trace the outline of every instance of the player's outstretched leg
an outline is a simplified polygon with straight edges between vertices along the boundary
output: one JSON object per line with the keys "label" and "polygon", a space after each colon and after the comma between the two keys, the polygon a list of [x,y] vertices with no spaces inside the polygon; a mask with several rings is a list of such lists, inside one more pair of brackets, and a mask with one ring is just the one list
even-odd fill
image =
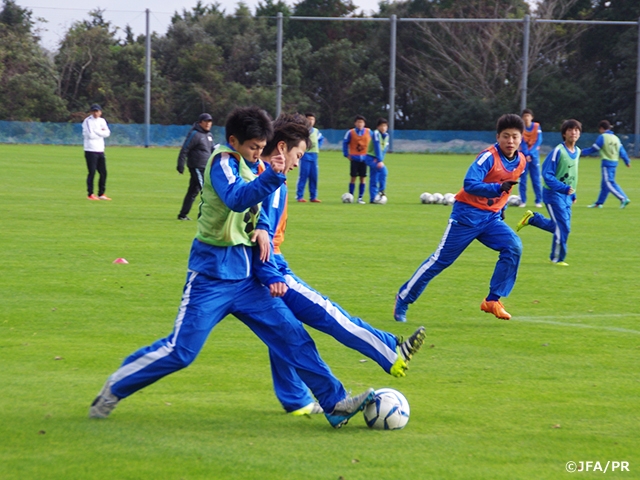
{"label": "player's outstretched leg", "polygon": [[89,415],[90,418],[107,418],[117,405],[120,399],[111,392],[111,378],[108,378],[102,389],[91,405]]}
{"label": "player's outstretched leg", "polygon": [[404,377],[408,369],[408,365],[413,356],[420,348],[423,344],[426,337],[425,327],[421,326],[408,338],[403,341],[402,337],[399,338],[397,347],[398,357],[390,369],[390,374],[395,377]]}
{"label": "player's outstretched leg", "polygon": [[334,410],[330,413],[325,413],[325,416],[331,425],[335,428],[340,428],[348,423],[349,419],[359,412],[363,410],[365,406],[372,402],[375,396],[374,389],[370,388],[361,394],[354,397],[349,395],[335,405]]}

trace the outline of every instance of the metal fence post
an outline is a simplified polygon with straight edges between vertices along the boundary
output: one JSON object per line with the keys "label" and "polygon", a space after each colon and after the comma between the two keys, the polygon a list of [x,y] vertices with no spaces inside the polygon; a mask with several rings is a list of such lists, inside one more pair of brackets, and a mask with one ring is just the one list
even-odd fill
{"label": "metal fence post", "polygon": [[395,106],[396,80],[396,44],[397,22],[397,17],[394,13],[390,19],[390,67],[389,90],[389,152],[393,151],[394,136]]}
{"label": "metal fence post", "polygon": [[145,59],[145,148],[150,147],[150,108],[151,86],[151,49],[150,26],[150,11],[147,7],[146,12],[146,28],[145,51],[146,58]]}
{"label": "metal fence post", "polygon": [[529,47],[530,25],[530,17],[527,13],[524,17],[523,48],[523,61],[521,85],[520,112],[527,107],[528,74],[529,56]]}

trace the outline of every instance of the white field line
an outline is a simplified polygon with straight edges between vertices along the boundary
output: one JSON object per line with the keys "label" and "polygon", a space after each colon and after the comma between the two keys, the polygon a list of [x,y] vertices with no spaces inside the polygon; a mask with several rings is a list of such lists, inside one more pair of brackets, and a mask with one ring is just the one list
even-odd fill
{"label": "white field line", "polygon": [[574,319],[587,320],[593,318],[617,318],[640,317],[640,314],[634,313],[630,313],[626,314],[597,314],[593,315],[587,314],[583,315],[563,316],[518,317],[514,316],[511,320],[532,323],[546,324],[559,326],[570,327],[595,329],[626,333],[636,334],[640,335],[640,331],[616,327],[591,325],[579,323],[571,323],[556,321],[555,319],[569,320]]}

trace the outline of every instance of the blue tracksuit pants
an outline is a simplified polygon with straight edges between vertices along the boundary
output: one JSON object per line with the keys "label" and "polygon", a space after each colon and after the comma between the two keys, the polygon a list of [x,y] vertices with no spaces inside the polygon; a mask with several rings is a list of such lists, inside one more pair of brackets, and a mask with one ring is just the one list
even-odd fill
{"label": "blue tracksuit pants", "polygon": [[601,189],[596,204],[604,204],[609,193],[613,194],[616,198],[622,202],[628,198],[619,185],[615,182],[616,166],[611,166],[601,165],[602,174]]}
{"label": "blue tracksuit pants", "polygon": [[519,238],[511,228],[497,216],[476,226],[463,225],[451,218],[439,245],[436,251],[420,266],[409,280],[400,288],[398,295],[405,303],[414,303],[432,279],[455,261],[473,240],[477,240],[487,247],[499,252],[499,258],[490,281],[490,293],[503,297],[509,295],[515,283],[522,251],[522,244]]}
{"label": "blue tracksuit pants", "polygon": [[[358,351],[376,362],[388,373],[397,358],[397,339],[394,335],[374,328],[359,318],[353,317],[340,307],[307,285],[293,274],[287,274],[285,279],[289,289],[282,298],[298,320],[316,329],[333,337],[346,346]],[[281,359],[274,351],[270,350],[271,367],[276,395],[287,412],[299,409],[313,401],[304,382],[289,362]]]}
{"label": "blue tracksuit pants", "polygon": [[309,185],[310,199],[312,200],[317,198],[317,194],[318,174],[319,170],[317,157],[314,159],[310,159],[303,156],[299,164],[300,171],[297,186],[296,198],[301,200],[304,196],[307,181],[308,179]]}
{"label": "blue tracksuit pants", "polygon": [[542,188],[541,177],[540,162],[538,157],[532,157],[531,162],[527,162],[525,169],[519,179],[519,193],[522,203],[526,203],[527,199],[527,186],[528,176],[530,176],[535,200],[535,203],[542,203]]}
{"label": "blue tracksuit pants", "polygon": [[533,217],[529,220],[529,224],[552,233],[553,237],[550,258],[554,262],[560,262],[564,261],[567,254],[567,242],[570,231],[571,213],[571,203],[566,202],[560,203],[558,202],[546,203],[547,209],[550,215],[549,219],[536,211]]}
{"label": "blue tracksuit pants", "polygon": [[125,359],[121,367],[110,377],[112,393],[120,398],[124,398],[167,375],[186,367],[196,358],[212,329],[228,314],[232,314],[244,323],[274,352],[281,358],[286,358],[287,362],[311,389],[325,411],[332,411],[336,403],[347,396],[343,386],[331,373],[329,368],[320,357],[311,338],[281,299],[271,297],[268,289],[252,277],[240,281],[217,280],[189,270],[180,306],[173,330],[169,336],[137,351]]}
{"label": "blue tracksuit pants", "polygon": [[382,192],[386,190],[386,184],[388,172],[386,165],[379,169],[371,156],[367,156],[365,163],[369,166],[369,182],[370,202],[373,202],[378,192]]}

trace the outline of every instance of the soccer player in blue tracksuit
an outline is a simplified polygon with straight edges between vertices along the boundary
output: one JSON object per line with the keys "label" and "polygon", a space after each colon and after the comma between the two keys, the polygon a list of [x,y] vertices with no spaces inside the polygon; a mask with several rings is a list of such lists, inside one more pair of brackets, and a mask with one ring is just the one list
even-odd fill
{"label": "soccer player in blue tracksuit", "polygon": [[607,120],[602,120],[598,125],[600,134],[596,141],[591,147],[586,148],[581,152],[584,157],[599,152],[601,159],[601,165],[602,177],[600,194],[595,203],[589,205],[589,208],[602,208],[603,205],[609,193],[613,194],[620,202],[620,208],[625,208],[631,201],[615,181],[616,168],[621,157],[628,168],[631,166],[631,161],[624,147],[617,136],[612,131],[612,127]]}
{"label": "soccer player in blue tracksuit", "polygon": [[471,242],[476,239],[486,246],[500,253],[490,284],[489,294],[481,304],[481,310],[506,320],[512,318],[500,301],[500,297],[508,296],[515,283],[523,245],[518,236],[503,220],[504,211],[511,190],[524,170],[526,161],[523,154],[518,151],[524,127],[522,119],[513,113],[499,117],[497,124],[497,143],[480,153],[467,172],[462,189],[458,192],[446,230],[437,249],[399,290],[394,309],[395,321],[405,322],[408,305],[414,303],[432,279],[455,261]]}
{"label": "soccer player in blue tracksuit", "polygon": [[354,128],[347,131],[343,140],[343,156],[350,160],[350,174],[349,193],[354,196],[356,177],[360,178],[358,197],[357,203],[361,204],[366,203],[363,198],[365,187],[365,179],[367,175],[367,170],[366,159],[368,150],[372,135],[371,130],[365,127],[366,121],[365,117],[361,115],[356,115],[354,122]]}
{"label": "soccer player in blue tracksuit", "polygon": [[[253,253],[267,259],[269,247],[266,219],[260,208],[260,202],[285,182],[283,159],[276,159],[270,169],[257,177],[262,163],[259,159],[262,149],[273,133],[271,121],[267,114],[257,107],[235,108],[226,121],[226,137],[228,144],[217,147],[207,164],[198,221],[198,231],[191,250],[186,283],[173,331],[167,337],[137,351],[125,359],[120,368],[109,377],[90,408],[90,417],[106,418],[120,400],[167,375],[186,367],[196,358],[210,332],[225,316],[232,314],[248,326],[274,352],[289,363],[312,390],[332,426],[339,428],[373,399],[373,388],[356,397],[350,397],[319,356],[312,339],[282,301],[271,296],[269,290],[259,283],[252,273]],[[254,238],[262,246],[256,253],[253,248]]]}
{"label": "soccer player in blue tracksuit", "polygon": [[550,216],[549,220],[538,212],[527,211],[517,225],[516,229],[519,231],[527,225],[532,225],[553,234],[553,238],[550,259],[554,265],[563,266],[569,265],[564,261],[567,253],[567,241],[570,230],[570,226],[572,205],[576,199],[580,150],[576,145],[583,127],[579,121],[572,119],[564,121],[561,127],[561,131],[564,142],[559,145],[548,155],[543,164],[542,172],[544,183],[543,198]]}
{"label": "soccer player in blue tracksuit", "polygon": [[[310,287],[296,276],[290,269],[280,250],[284,237],[287,220],[287,187],[286,183],[264,200],[262,208],[269,220],[269,233],[274,253],[266,263],[254,256],[254,271],[263,284],[268,286],[273,295],[280,296],[300,321],[332,336],[345,345],[358,351],[377,362],[386,372],[397,377],[405,376],[411,356],[419,349],[425,338],[423,326],[404,342],[392,334],[374,328],[359,318],[350,316],[346,311]],[[296,415],[320,412],[309,393],[309,389],[294,369],[274,352],[270,351],[275,392],[286,411]],[[286,170],[294,168],[305,149],[304,132],[307,127],[303,116],[282,114],[274,124],[274,138],[266,145],[262,155],[267,171],[273,155],[283,155],[286,160]]]}
{"label": "soccer player in blue tracksuit", "polygon": [[384,157],[389,146],[388,121],[383,118],[378,118],[376,129],[372,133],[372,137],[365,160],[365,162],[369,167],[369,175],[370,179],[369,183],[370,203],[380,203],[380,199],[375,197],[380,194],[381,198],[385,196],[386,183],[388,172],[384,162]]}
{"label": "soccer player in blue tracksuit", "polygon": [[521,116],[524,122],[525,126],[523,133],[523,139],[520,146],[520,150],[525,156],[527,163],[524,171],[519,181],[519,191],[521,200],[520,207],[525,207],[527,199],[527,176],[531,175],[531,181],[535,199],[535,206],[539,208],[542,207],[542,192],[539,151],[543,139],[542,132],[539,122],[533,122],[533,112],[529,109],[524,109]]}
{"label": "soccer player in blue tracksuit", "polygon": [[314,113],[308,112],[305,116],[310,125],[310,146],[303,156],[300,161],[300,172],[297,187],[297,202],[307,202],[304,198],[304,193],[307,181],[309,181],[310,202],[315,203],[322,203],[317,197],[318,174],[319,172],[318,160],[319,150],[324,142],[324,138],[321,132],[314,126],[316,122],[316,118]]}

